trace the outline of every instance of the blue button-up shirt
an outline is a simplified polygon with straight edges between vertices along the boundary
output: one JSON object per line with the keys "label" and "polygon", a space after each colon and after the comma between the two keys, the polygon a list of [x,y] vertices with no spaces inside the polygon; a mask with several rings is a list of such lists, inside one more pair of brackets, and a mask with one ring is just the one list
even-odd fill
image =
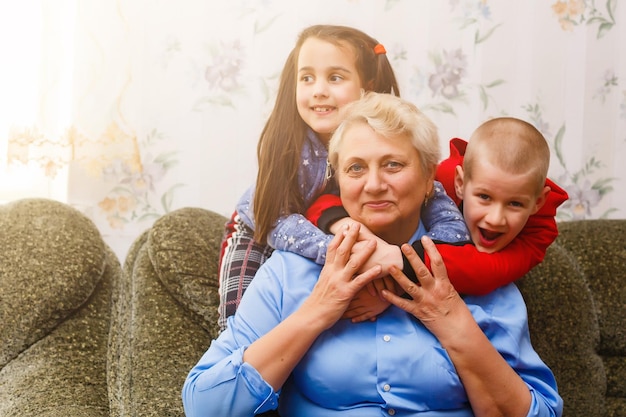
{"label": "blue button-up shirt", "polygon": [[[309,295],[318,278],[322,267],[314,262],[289,252],[276,251],[260,269],[245,294],[235,316],[229,318],[228,328],[215,340],[188,376],[183,389],[183,401],[187,417],[212,416],[249,416],[278,407],[281,417],[334,416],[473,416],[465,390],[446,351],[432,334],[415,317],[392,305],[375,320],[355,324],[347,320],[341,320],[321,334],[294,370],[281,392],[275,392],[254,368],[242,361],[244,349],[274,327],[297,309]],[[491,342],[528,385],[533,400],[528,416],[561,416],[562,404],[552,372],[539,358],[530,343],[525,304],[516,286],[511,284],[484,296],[467,296],[465,300],[474,317]]]}

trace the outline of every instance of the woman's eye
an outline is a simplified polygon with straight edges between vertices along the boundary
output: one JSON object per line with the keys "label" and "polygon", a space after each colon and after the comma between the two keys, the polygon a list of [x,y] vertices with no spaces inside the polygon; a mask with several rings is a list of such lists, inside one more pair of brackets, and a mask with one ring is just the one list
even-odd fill
{"label": "woman's eye", "polygon": [[385,165],[388,169],[397,170],[403,167],[404,165],[399,162],[395,161],[387,161]]}
{"label": "woman's eye", "polygon": [[362,172],[363,171],[363,167],[359,164],[353,164],[349,166],[346,171],[348,173],[353,173],[353,174]]}

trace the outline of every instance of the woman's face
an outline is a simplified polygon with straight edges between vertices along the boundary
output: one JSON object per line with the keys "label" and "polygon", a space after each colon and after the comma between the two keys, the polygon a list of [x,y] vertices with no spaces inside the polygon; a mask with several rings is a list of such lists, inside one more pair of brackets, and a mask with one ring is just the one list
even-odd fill
{"label": "woman's face", "polygon": [[345,105],[361,97],[361,81],[355,65],[356,58],[351,48],[347,45],[341,47],[317,38],[308,38],[302,45],[298,55],[297,70],[296,99],[298,112],[306,124],[317,133],[320,139],[327,144],[332,134],[340,122],[340,109]]}
{"label": "woman's face", "polygon": [[346,130],[339,149],[336,173],[343,205],[351,217],[365,225],[374,233],[388,242],[394,244],[406,243],[413,234],[419,225],[421,209],[426,193],[432,189],[433,179],[424,176],[418,153],[408,137],[396,137],[389,139],[378,134],[365,123],[357,123]]}

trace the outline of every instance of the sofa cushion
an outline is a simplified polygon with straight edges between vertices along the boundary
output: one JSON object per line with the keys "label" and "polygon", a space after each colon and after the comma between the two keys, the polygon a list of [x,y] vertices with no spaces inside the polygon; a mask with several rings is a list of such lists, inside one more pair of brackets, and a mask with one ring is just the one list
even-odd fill
{"label": "sofa cushion", "polygon": [[156,273],[164,286],[178,302],[191,312],[193,317],[212,337],[216,337],[217,309],[219,302],[218,288],[219,284],[217,277],[220,245],[226,218],[216,213],[198,208],[183,208],[170,213],[156,221],[149,233],[147,244],[150,258]]}
{"label": "sofa cushion", "polygon": [[544,261],[528,273],[518,284],[526,302],[528,310],[530,332],[533,345],[541,357],[555,374],[560,394],[564,401],[564,416],[573,415],[589,417],[606,417],[605,394],[607,383],[602,361],[597,351],[600,335],[597,315],[594,309],[593,298],[584,276],[570,253],[558,244],[558,240],[548,250]]}
{"label": "sofa cushion", "polygon": [[24,199],[0,206],[0,295],[0,369],[31,345],[46,335],[87,300],[102,277],[105,264],[105,245],[98,230],[92,222],[78,211],[65,204],[45,199]]}

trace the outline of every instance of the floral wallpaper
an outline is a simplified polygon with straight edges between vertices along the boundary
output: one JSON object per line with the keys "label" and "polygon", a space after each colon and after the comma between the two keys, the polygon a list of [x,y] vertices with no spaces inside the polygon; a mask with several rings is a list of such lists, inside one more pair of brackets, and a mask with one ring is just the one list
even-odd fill
{"label": "floral wallpaper", "polygon": [[[359,27],[383,43],[400,82],[400,93],[423,109],[439,126],[443,152],[446,156],[450,137],[468,137],[474,128],[490,117],[509,115],[528,120],[542,131],[552,148],[550,176],[570,193],[570,199],[558,212],[559,221],[592,218],[624,218],[626,171],[620,163],[626,156],[626,9],[615,0],[526,1],[513,4],[505,0],[462,1],[396,0],[322,0],[314,3],[288,0],[181,1],[105,0],[48,2],[32,1],[40,19],[28,19],[28,23],[50,33],[40,48],[40,69],[34,76],[41,87],[34,100],[32,118],[0,122],[0,159],[0,175],[10,179],[26,167],[49,186],[36,192],[44,194],[62,187],[61,198],[89,214],[122,259],[132,240],[164,213],[186,206],[204,207],[229,216],[240,194],[252,183],[256,174],[256,142],[275,97],[280,70],[301,28],[321,22]],[[73,30],[63,38],[55,29],[69,27]],[[59,119],[61,100],[68,115]]]}

